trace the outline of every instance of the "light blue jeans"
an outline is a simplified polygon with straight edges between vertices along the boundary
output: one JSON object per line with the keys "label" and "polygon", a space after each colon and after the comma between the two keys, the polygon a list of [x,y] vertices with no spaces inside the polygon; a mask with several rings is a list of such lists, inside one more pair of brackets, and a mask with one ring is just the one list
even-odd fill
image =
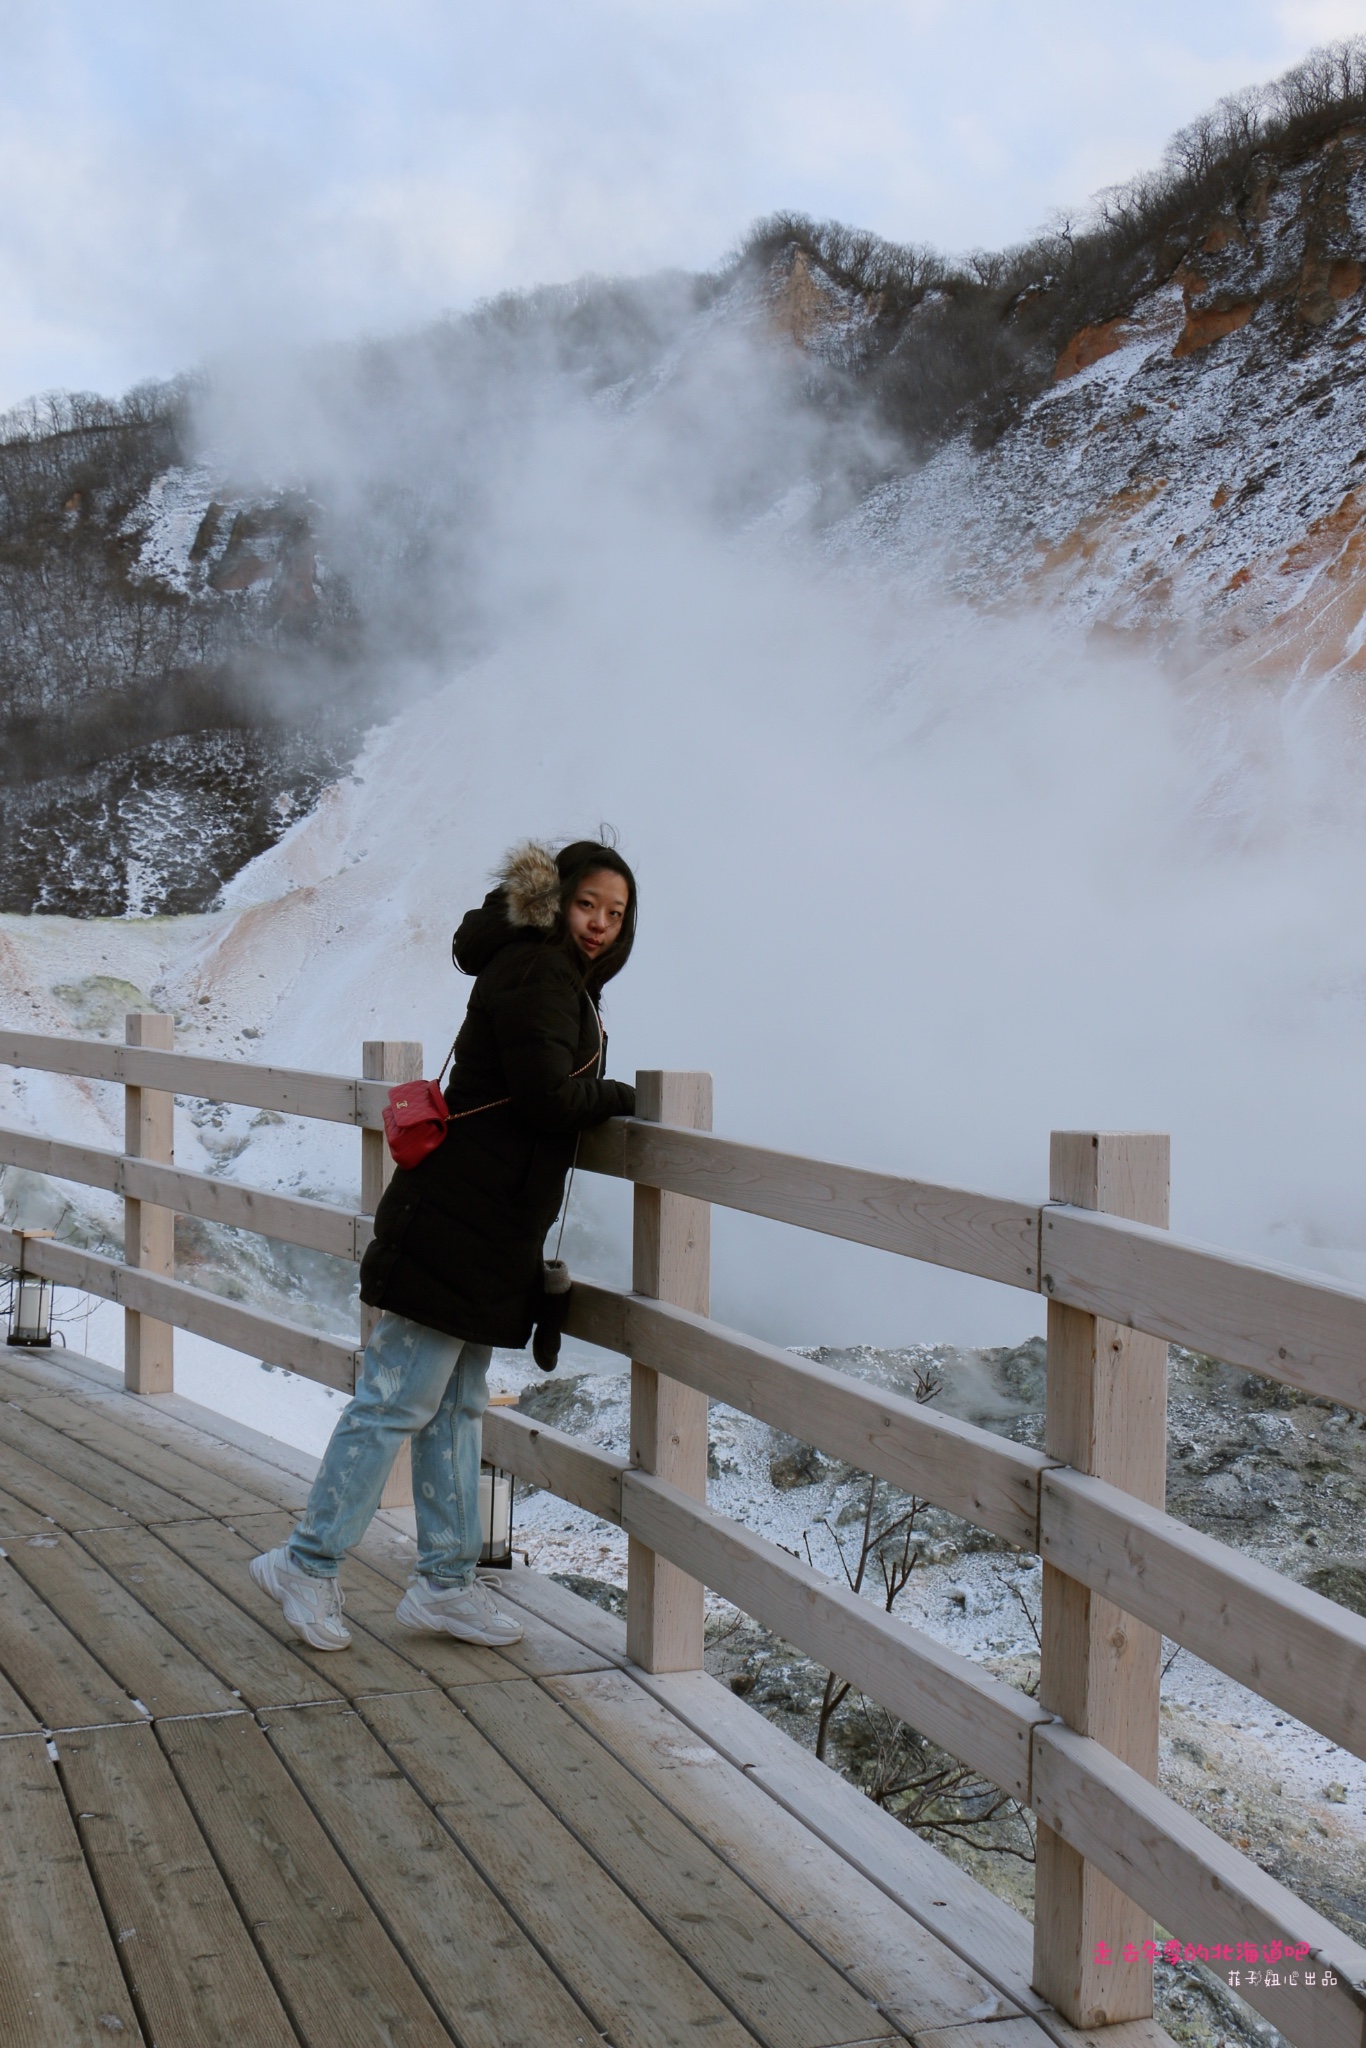
{"label": "light blue jeans", "polygon": [[440,1585],[463,1586],[471,1584],[482,1545],[478,1497],[482,1416],[488,1401],[486,1374],[492,1348],[449,1336],[394,1314],[384,1313],[366,1346],[353,1397],[335,1426],[301,1520],[288,1545],[290,1560],[305,1572],[321,1577],[336,1577],[342,1557],[361,1539],[375,1512],[396,1454],[410,1437],[418,1551],[416,1571]]}

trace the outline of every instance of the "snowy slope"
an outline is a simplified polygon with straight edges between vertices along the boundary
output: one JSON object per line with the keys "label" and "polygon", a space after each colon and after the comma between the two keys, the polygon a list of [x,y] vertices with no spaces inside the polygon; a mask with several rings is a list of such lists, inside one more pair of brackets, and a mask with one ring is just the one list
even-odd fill
{"label": "snowy slope", "polygon": [[878,557],[938,577],[979,605],[1047,604],[1089,631],[1138,639],[1184,668],[1274,678],[1357,677],[1366,663],[1366,474],[1366,339],[1362,324],[1366,255],[1366,134],[1351,131],[1265,182],[1255,207],[1210,225],[1199,250],[1120,317],[1076,334],[1059,355],[1054,381],[989,451],[958,439],[916,473],[884,486],[844,524],[837,542],[856,560]]}

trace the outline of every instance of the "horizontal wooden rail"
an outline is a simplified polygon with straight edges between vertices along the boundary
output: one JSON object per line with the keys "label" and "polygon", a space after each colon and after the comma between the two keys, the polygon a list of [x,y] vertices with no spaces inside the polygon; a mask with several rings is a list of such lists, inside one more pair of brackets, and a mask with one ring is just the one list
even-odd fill
{"label": "horizontal wooden rail", "polygon": [[582,1134],[578,1158],[580,1167],[897,1253],[1032,1291],[1038,1291],[1038,1207],[738,1143],[703,1132],[634,1119],[618,1119]]}
{"label": "horizontal wooden rail", "polygon": [[996,1784],[1027,1803],[1030,1796],[1030,1730],[1047,1715],[1033,1701],[944,1646],[814,1570],[775,1545],[662,1480],[635,1470],[621,1475],[622,1525],[630,1534],[799,1647]]}
{"label": "horizontal wooden rail", "polygon": [[624,1355],[785,1430],[793,1431],[822,1451],[993,1531],[1020,1549],[1038,1548],[1038,1480],[1049,1461],[1037,1452],[658,1300],[577,1281],[571,1291],[566,1328],[575,1336]]}
{"label": "horizontal wooden rail", "polygon": [[71,1036],[0,1031],[0,1064],[142,1087],[378,1130],[389,1090],[383,1083],[176,1052],[158,1051]]}
{"label": "horizontal wooden rail", "polygon": [[526,1485],[540,1487],[618,1526],[622,1521],[621,1480],[629,1461],[539,1422],[508,1407],[488,1407],[483,1419],[483,1454],[486,1461],[509,1472]]}
{"label": "horizontal wooden rail", "polygon": [[1238,1993],[1302,2048],[1362,2048],[1366,2037],[1366,1951],[1101,1745],[1056,1721],[1035,1727],[1033,1738],[1033,1803],[1037,1815],[1183,1942],[1212,1945],[1308,1943],[1317,1974],[1327,1965],[1339,1979],[1337,1987],[1305,1986],[1285,1982],[1295,1963],[1279,1966],[1280,1985],[1250,1984],[1245,1970]]}
{"label": "horizontal wooden rail", "polygon": [[12,1230],[0,1228],[0,1264],[18,1267],[22,1255],[26,1270],[58,1284],[101,1296],[261,1360],[344,1391],[352,1391],[360,1355],[356,1347],[182,1283],[128,1267],[123,1262],[44,1239],[24,1238]]}
{"label": "horizontal wooden rail", "polygon": [[1044,1559],[1358,1756],[1366,1757],[1366,1620],[1101,1480],[1056,1466],[1042,1474],[1041,1549]]}
{"label": "horizontal wooden rail", "polygon": [[1366,1292],[1296,1270],[1225,1252],[1145,1226],[1078,1209],[1049,1206],[1042,1213],[1041,1248],[1042,1286],[1051,1298],[1261,1374],[1354,1409],[1366,1410]]}
{"label": "horizontal wooden rail", "polygon": [[296,1196],[287,1196],[99,1148],[72,1145],[8,1127],[0,1127],[0,1164],[9,1164],[174,1210],[198,1219],[253,1232],[357,1262],[373,1234],[372,1220],[358,1212]]}

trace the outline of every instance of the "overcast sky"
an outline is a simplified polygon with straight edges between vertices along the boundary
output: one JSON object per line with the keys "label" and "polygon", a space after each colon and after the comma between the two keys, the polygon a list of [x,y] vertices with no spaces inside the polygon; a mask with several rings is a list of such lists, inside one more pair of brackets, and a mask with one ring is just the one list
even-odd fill
{"label": "overcast sky", "polygon": [[605,272],[714,264],[756,216],[786,206],[954,250],[1018,239],[1060,208],[1155,161],[1169,132],[1223,92],[1274,75],[1318,42],[1366,28],[1366,0],[492,0],[243,0],[211,9],[176,0],[0,0],[0,406],[55,385],[112,390],[192,364],[226,345],[391,329],[506,287]]}

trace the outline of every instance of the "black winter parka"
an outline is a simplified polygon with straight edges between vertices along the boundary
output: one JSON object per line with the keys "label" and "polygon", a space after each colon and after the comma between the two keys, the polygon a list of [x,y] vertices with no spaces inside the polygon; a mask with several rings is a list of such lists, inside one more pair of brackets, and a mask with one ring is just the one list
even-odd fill
{"label": "black winter parka", "polygon": [[552,931],[518,921],[518,894],[504,885],[464,918],[452,947],[458,966],[477,975],[444,1094],[452,1117],[443,1142],[413,1170],[397,1169],[377,1208],[374,1235],[359,1271],[361,1301],[463,1339],[516,1349],[527,1343],[540,1310],[543,1248],[561,1203],[579,1132],[616,1115],[634,1114],[634,1088],[601,1077],[603,1043],[596,1008],[558,919]]}

